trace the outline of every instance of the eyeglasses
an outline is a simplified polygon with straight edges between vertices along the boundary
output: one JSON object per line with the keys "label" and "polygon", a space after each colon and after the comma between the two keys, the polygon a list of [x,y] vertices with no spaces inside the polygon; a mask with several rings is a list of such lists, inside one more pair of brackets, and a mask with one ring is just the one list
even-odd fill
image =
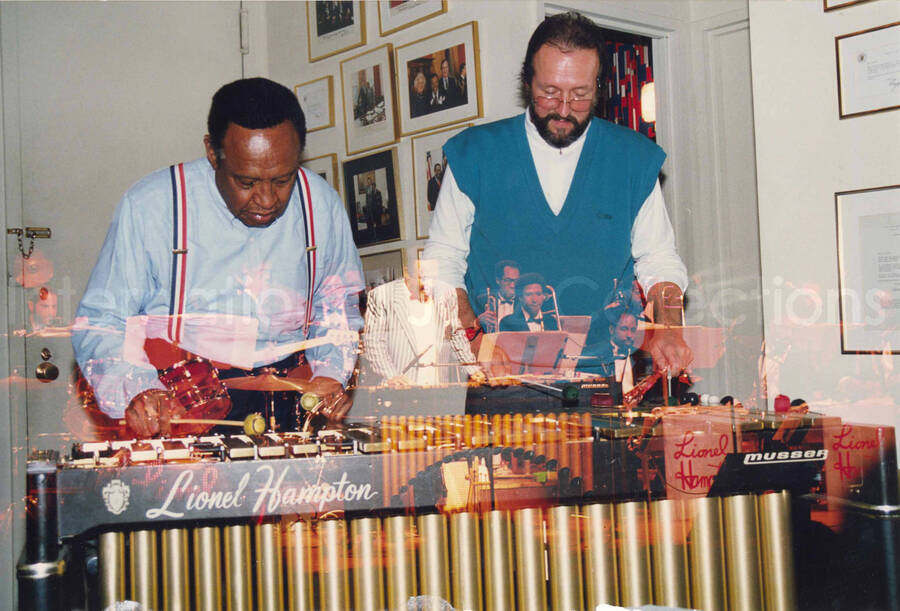
{"label": "eyeglasses", "polygon": [[593,96],[587,97],[578,97],[565,100],[558,96],[547,96],[535,95],[534,100],[536,104],[541,110],[548,111],[556,111],[561,105],[566,104],[572,110],[578,112],[589,110],[593,102]]}

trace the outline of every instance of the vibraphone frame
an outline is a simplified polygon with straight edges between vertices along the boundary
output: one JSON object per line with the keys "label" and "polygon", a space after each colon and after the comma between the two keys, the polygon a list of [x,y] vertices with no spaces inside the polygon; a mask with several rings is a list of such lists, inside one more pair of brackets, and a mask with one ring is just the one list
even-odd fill
{"label": "vibraphone frame", "polygon": [[[510,609],[590,609],[603,602],[634,607],[648,603],[709,609],[788,609],[809,607],[804,584],[797,584],[793,538],[799,520],[806,525],[815,499],[783,491],[748,490],[681,501],[648,490],[630,471],[631,435],[605,431],[587,414],[536,415],[518,414],[485,418],[394,418],[382,422],[392,451],[308,456],[282,459],[159,464],[97,468],[67,468],[54,458],[29,463],[27,541],[19,571],[20,607],[66,609],[76,596],[64,597],[68,562],[93,562],[85,543],[95,536],[99,550],[94,603],[101,608],[121,599],[137,599],[150,608],[366,609],[401,608],[412,597],[435,597],[461,608]],[[159,491],[186,483],[186,473],[216,473],[216,481],[240,482],[254,472],[273,479],[276,465],[308,482],[340,482],[347,473],[351,482],[371,482],[378,495],[348,494],[340,500],[285,507],[268,504],[272,496],[186,516],[186,503],[161,505]],[[440,512],[438,482],[442,465],[462,460],[515,465],[534,458],[513,450],[539,447],[557,463],[540,474],[547,486],[539,493],[521,495],[520,502],[503,502],[498,494],[480,511]],[[144,520],[135,520],[126,509],[112,516],[99,492],[116,480],[155,482],[158,486],[130,487],[130,504],[143,509]],[[896,516],[896,481],[877,477],[881,503],[844,500],[862,507],[881,506],[881,518]],[[889,584],[896,586],[896,565],[886,569],[887,592],[871,599],[896,605]],[[897,541],[897,528],[887,528],[883,557],[889,562]],[[561,423],[555,436],[533,424],[543,418]],[[885,450],[885,474],[897,474],[892,445]],[[450,444],[448,431],[465,431],[466,444]],[[878,519],[867,530],[885,533],[885,519]],[[268,490],[255,481],[241,490]]]}

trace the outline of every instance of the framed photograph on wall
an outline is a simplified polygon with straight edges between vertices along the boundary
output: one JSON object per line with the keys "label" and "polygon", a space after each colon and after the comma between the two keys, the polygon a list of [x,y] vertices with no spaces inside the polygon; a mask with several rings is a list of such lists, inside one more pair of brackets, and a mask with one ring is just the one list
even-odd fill
{"label": "framed photograph on wall", "polygon": [[397,75],[398,114],[401,134],[405,136],[477,118],[482,115],[477,23],[473,21],[397,48],[395,52]]}
{"label": "framed photograph on wall", "polygon": [[424,239],[428,237],[428,231],[434,211],[446,162],[443,151],[443,145],[453,136],[473,124],[469,123],[464,125],[427,133],[412,138],[414,193],[415,197],[416,239]]}
{"label": "framed photograph on wall", "polygon": [[360,0],[346,1],[316,0],[307,3],[307,26],[309,61],[314,62],[350,49],[364,45],[366,41],[364,3]]}
{"label": "framed photograph on wall", "polygon": [[397,148],[387,150],[343,162],[344,196],[355,244],[360,248],[372,245],[401,239],[401,210],[397,185]]}
{"label": "framed photograph on wall", "polygon": [[294,90],[304,114],[308,133],[334,126],[333,79],[331,75],[294,86]]}
{"label": "framed photograph on wall", "polygon": [[379,0],[379,29],[381,36],[385,36],[428,19],[437,15],[445,13],[447,9],[446,0]]}
{"label": "framed photograph on wall", "polygon": [[835,37],[838,85],[839,115],[841,119],[900,108],[900,80],[898,76],[898,58],[900,54],[900,21],[889,24]]}
{"label": "framed photograph on wall", "polygon": [[404,249],[398,249],[361,256],[366,292],[380,285],[403,277],[404,259]]}
{"label": "framed photograph on wall", "polygon": [[871,1],[872,0],[823,0],[824,10],[829,11]]}
{"label": "framed photograph on wall", "polygon": [[347,154],[351,155],[391,144],[397,141],[392,73],[392,45],[386,44],[343,61],[340,65],[344,115],[345,139]]}
{"label": "framed photograph on wall", "polygon": [[842,354],[900,354],[900,258],[900,185],[835,193]]}
{"label": "framed photograph on wall", "polygon": [[303,160],[302,167],[318,174],[328,182],[340,195],[340,182],[338,176],[338,162],[336,154],[332,153],[312,158]]}

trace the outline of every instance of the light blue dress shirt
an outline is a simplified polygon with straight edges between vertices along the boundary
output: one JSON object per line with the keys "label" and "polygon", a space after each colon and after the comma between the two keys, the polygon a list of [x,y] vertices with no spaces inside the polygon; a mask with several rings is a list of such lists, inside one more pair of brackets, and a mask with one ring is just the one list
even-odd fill
{"label": "light blue dress shirt", "polygon": [[[304,339],[308,277],[305,227],[299,194],[296,186],[284,214],[267,228],[248,228],[229,211],[216,186],[214,172],[206,157],[184,164],[187,207],[187,264],[182,348],[210,359],[246,367],[273,363],[295,350],[285,346]],[[73,343],[78,364],[92,386],[100,408],[113,418],[121,418],[131,398],[147,388],[161,388],[155,368],[134,358],[132,330],[139,327],[151,337],[161,336],[170,310],[173,239],[172,184],[168,167],[148,175],[129,190],[120,202],[77,312]],[[361,266],[341,197],[316,173],[306,172],[311,194],[316,245],[316,270],[309,338],[321,337],[333,329],[356,332],[362,327],[357,294],[363,287]],[[306,355],[316,376],[332,377],[345,384],[355,365],[357,341],[345,341],[308,349]]]}

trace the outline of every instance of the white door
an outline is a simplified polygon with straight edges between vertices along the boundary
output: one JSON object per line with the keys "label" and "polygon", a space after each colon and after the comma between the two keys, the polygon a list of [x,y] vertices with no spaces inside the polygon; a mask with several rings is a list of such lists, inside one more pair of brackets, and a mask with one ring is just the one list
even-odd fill
{"label": "white door", "polygon": [[[0,2],[3,107],[3,190],[6,228],[47,227],[53,232],[50,239],[36,239],[30,260],[17,257],[16,236],[7,235],[10,383],[10,472],[13,503],[22,498],[24,452],[37,448],[61,449],[78,436],[82,420],[70,395],[74,358],[67,331],[120,196],[131,184],[154,169],[203,155],[202,141],[211,96],[218,87],[243,75],[240,45],[240,2]],[[30,299],[42,310],[51,309],[46,295],[56,295],[56,320],[50,321],[53,333],[34,333],[26,301]],[[43,384],[34,377],[44,349],[59,370],[58,379]],[[21,548],[21,529],[18,523],[12,545],[6,537],[0,567],[8,569]],[[10,608],[12,587],[4,587],[0,607]],[[3,570],[3,586],[9,586],[13,570]]]}
{"label": "white door", "polygon": [[[24,357],[18,364],[17,377],[24,378],[28,446],[51,449],[65,443],[69,435],[83,438],[80,404],[71,391],[73,360],[68,329],[117,202],[129,185],[156,168],[203,155],[202,141],[211,95],[221,85],[242,76],[239,30],[240,2],[114,3],[18,3],[3,7],[3,55],[15,54],[17,72],[9,75],[18,126],[16,150],[6,149],[9,156],[18,158],[19,176],[6,175],[8,184],[19,180],[17,198],[8,187],[8,222],[21,207],[21,227],[48,227],[53,237],[34,240],[34,251],[28,261],[16,256],[10,261],[12,287],[22,294],[10,300],[20,311],[9,319],[18,326],[25,322]],[[59,378],[50,382],[35,381],[35,368],[46,358],[60,370]],[[33,331],[42,324],[40,314],[51,313],[56,299],[56,320],[50,320],[51,331]]]}

